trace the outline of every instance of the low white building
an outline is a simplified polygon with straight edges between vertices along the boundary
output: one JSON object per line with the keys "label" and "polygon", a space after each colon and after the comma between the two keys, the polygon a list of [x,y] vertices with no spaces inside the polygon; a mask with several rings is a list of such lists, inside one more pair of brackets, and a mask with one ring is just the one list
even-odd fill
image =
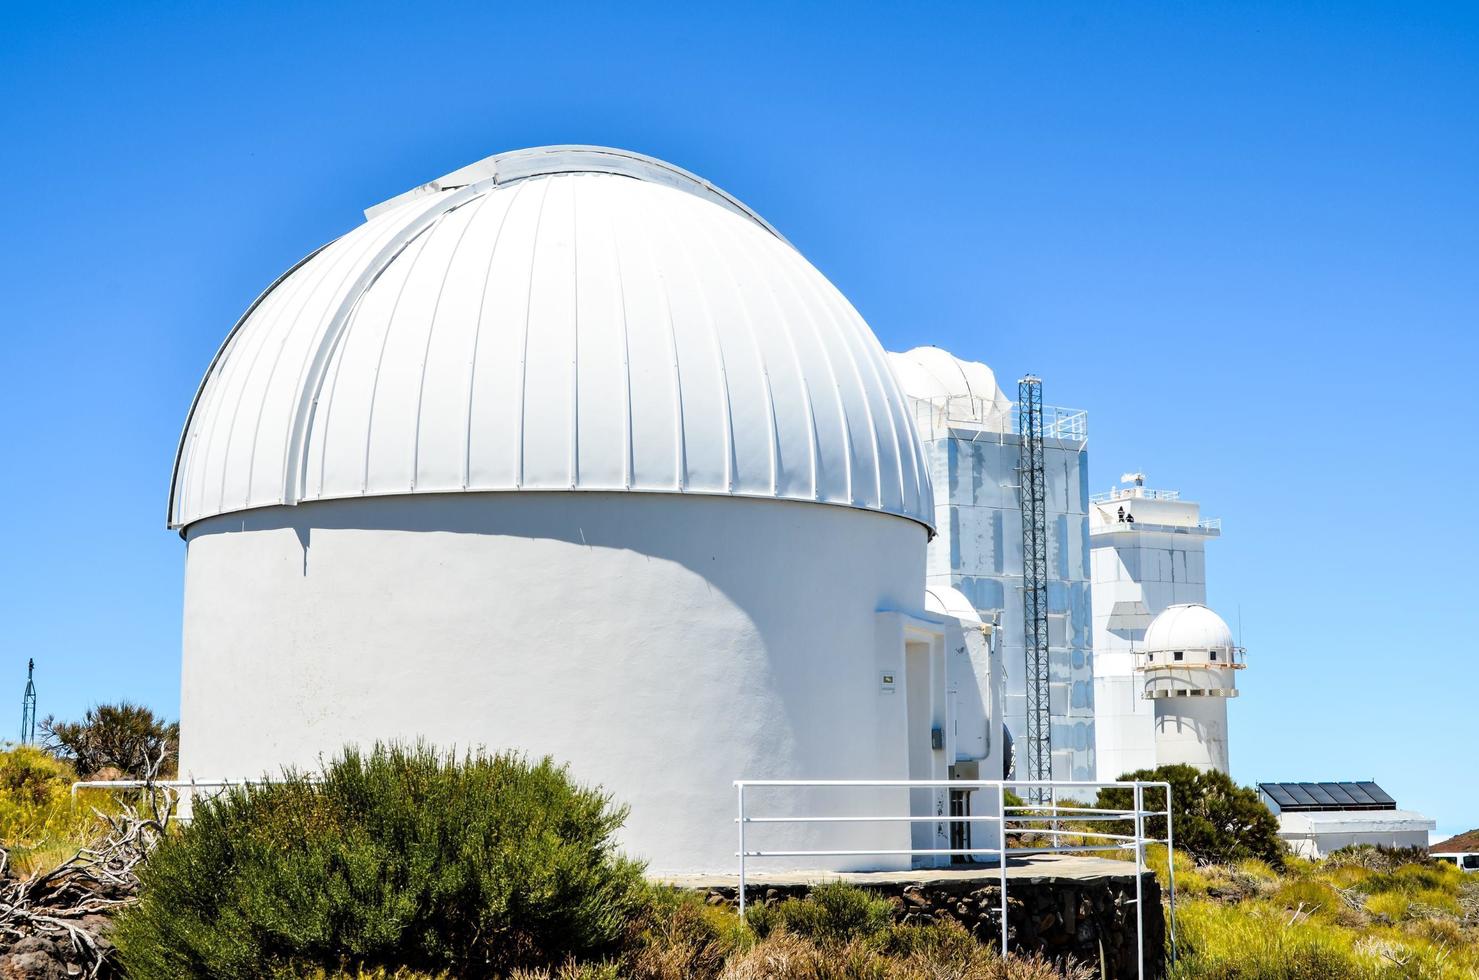
{"label": "low white building", "polygon": [[[208,369],[187,417],[172,477],[168,522],[186,541],[180,767],[182,777],[250,779],[286,766],[312,767],[347,744],[399,739],[553,756],[632,807],[623,844],[658,872],[730,870],[735,862],[735,778],[945,779],[962,762],[1000,773],[1000,679],[981,623],[955,594],[925,598],[925,551],[935,523],[934,496],[916,425],[874,333],[835,287],[759,215],[700,177],[638,154],[593,147],[550,147],[489,157],[367,210],[366,221],[293,265],[241,316]],[[775,791],[804,812],[948,814],[946,793],[887,789],[838,791]],[[765,848],[905,848],[911,825],[771,825]],[[842,857],[832,867],[908,866],[908,858]],[[913,840],[947,837],[945,821],[916,824]]]}
{"label": "low white building", "polygon": [[1417,812],[1398,809],[1395,800],[1372,781],[1353,782],[1267,782],[1259,784],[1260,797],[1279,820],[1279,835],[1296,855],[1308,858],[1321,858],[1344,847],[1366,845],[1394,848],[1427,847],[1430,833],[1437,823]]}

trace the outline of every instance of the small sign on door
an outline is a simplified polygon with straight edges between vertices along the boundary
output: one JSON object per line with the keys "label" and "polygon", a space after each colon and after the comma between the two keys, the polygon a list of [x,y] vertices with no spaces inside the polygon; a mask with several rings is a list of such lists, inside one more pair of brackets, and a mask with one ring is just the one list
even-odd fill
{"label": "small sign on door", "polygon": [[885,694],[894,694],[896,690],[896,672],[891,670],[880,671],[880,693]]}

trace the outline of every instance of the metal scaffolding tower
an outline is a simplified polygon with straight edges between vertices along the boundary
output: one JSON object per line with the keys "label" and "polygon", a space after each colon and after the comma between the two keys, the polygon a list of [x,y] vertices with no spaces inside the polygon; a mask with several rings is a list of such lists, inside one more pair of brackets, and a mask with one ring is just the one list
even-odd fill
{"label": "metal scaffolding tower", "polygon": [[[1030,375],[1019,381],[1018,415],[1020,508],[1022,520],[1026,703],[1026,729],[1025,750],[1028,780],[1052,780],[1052,769],[1047,577],[1047,527],[1042,390],[1041,379]],[[1031,802],[1042,802],[1047,790],[1031,791]]]}
{"label": "metal scaffolding tower", "polygon": [[35,742],[36,716],[36,691],[33,678],[34,672],[34,658],[28,661],[28,679],[23,699],[23,714],[21,726],[20,743],[25,744],[30,744]]}

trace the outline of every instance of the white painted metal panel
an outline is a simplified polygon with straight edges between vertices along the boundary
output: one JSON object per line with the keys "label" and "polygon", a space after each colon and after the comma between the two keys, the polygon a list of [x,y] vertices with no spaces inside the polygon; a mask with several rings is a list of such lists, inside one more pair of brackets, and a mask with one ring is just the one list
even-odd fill
{"label": "white painted metal panel", "polygon": [[734,494],[843,504],[934,523],[929,480],[917,434],[877,340],[846,299],[774,231],[709,185],[652,161],[663,179],[583,167],[573,158],[520,158],[520,176],[413,194],[311,257],[269,291],[234,330],[204,381],[183,435],[172,488],[170,523],[177,528],[213,514],[315,499],[460,490],[577,489]]}

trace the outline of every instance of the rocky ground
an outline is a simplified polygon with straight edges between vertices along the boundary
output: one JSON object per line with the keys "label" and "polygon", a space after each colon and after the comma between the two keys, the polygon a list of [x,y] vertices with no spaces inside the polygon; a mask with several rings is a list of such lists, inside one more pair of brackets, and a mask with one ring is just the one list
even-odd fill
{"label": "rocky ground", "polygon": [[[67,980],[71,978],[90,977],[109,978],[117,975],[112,968],[111,945],[107,939],[112,923],[109,916],[94,912],[70,921],[71,926],[89,937],[90,948],[85,949],[73,944],[71,932],[33,933],[14,941],[0,953],[0,980]],[[100,965],[97,954],[101,954]]]}
{"label": "rocky ground", "polygon": [[0,848],[0,980],[58,980],[76,977],[92,980],[117,976],[111,940],[112,915],[133,900],[139,889],[137,871],[165,833],[173,812],[160,795],[150,791],[141,807],[124,806],[118,814],[99,814],[108,824],[108,832],[91,846],[81,848],[73,857],[48,870],[21,876],[11,871],[8,852]]}

